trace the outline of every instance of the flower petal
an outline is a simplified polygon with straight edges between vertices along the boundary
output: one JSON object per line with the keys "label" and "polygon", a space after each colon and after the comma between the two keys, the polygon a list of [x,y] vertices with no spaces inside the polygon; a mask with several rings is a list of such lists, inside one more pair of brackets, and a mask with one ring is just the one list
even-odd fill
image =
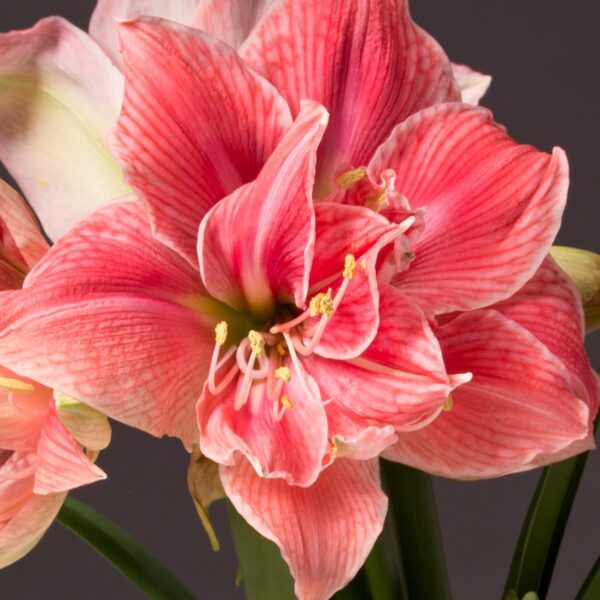
{"label": "flower petal", "polygon": [[237,190],[217,204],[202,221],[198,236],[198,252],[202,279],[210,294],[237,309],[249,309],[261,315],[269,315],[277,298],[303,307],[308,289],[309,272],[313,254],[314,236],[314,215],[312,199],[312,189],[316,151],[327,122],[327,112],[318,104],[306,101],[296,121],[268,160],[255,181]]}
{"label": "flower petal", "polygon": [[47,234],[54,239],[66,232],[75,222],[95,208],[127,192],[119,166],[109,150],[106,137],[114,124],[120,107],[123,88],[122,77],[103,53],[86,34],[59,17],[41,20],[33,29],[0,34],[0,158],[17,182],[39,217]]}
{"label": "flower petal", "polygon": [[290,381],[284,384],[282,392],[289,399],[291,406],[278,421],[274,414],[274,401],[268,398],[266,382],[256,382],[252,385],[248,401],[240,409],[235,410],[235,398],[238,385],[232,384],[220,394],[212,395],[206,386],[198,405],[198,418],[200,433],[200,450],[209,458],[222,464],[233,465],[236,461],[236,453],[243,453],[260,476],[270,478],[283,478],[290,484],[305,486],[311,485],[318,477],[328,445],[326,416],[320,396],[314,383],[306,379],[306,375],[293,370],[293,365],[288,362],[288,367],[293,373]]}
{"label": "flower petal", "polygon": [[197,265],[196,244],[198,227],[203,216],[216,202],[242,185],[254,179],[286,129],[291,125],[291,117],[285,101],[271,85],[246,67],[233,49],[201,32],[156,19],[144,19],[119,25],[126,79],[124,106],[114,136],[114,148],[125,166],[129,182],[135,187],[149,207],[153,229],[158,238],[184,256],[193,264]]}
{"label": "flower petal", "polygon": [[465,65],[452,63],[452,67],[453,73],[461,92],[462,102],[467,104],[478,105],[480,100],[486,93],[492,81],[492,77],[478,72]]}
{"label": "flower petal", "polygon": [[369,167],[375,180],[386,167],[396,170],[395,190],[406,196],[413,208],[426,207],[424,230],[413,248],[416,256],[408,269],[398,274],[394,281],[427,312],[440,313],[479,308],[507,297],[521,287],[533,274],[544,258],[558,229],[565,202],[568,183],[568,168],[564,152],[558,148],[550,155],[516,143],[495,123],[489,111],[460,104],[445,104],[422,111],[399,126],[377,153]]}
{"label": "flower petal", "polygon": [[378,460],[356,461],[341,459],[323,472],[315,484],[307,488],[287,485],[284,481],[261,479],[245,461],[234,467],[221,467],[221,479],[227,495],[238,511],[260,534],[276,543],[280,548],[294,578],[296,595],[304,600],[325,600],[351,580],[365,560],[381,530],[387,509],[387,500],[380,487]]}
{"label": "flower petal", "polygon": [[191,23],[193,27],[203,30],[237,49],[242,45],[268,8],[274,4],[274,0],[245,0],[241,2],[237,0],[201,0]]}
{"label": "flower petal", "polygon": [[[0,179],[0,262],[4,268],[5,263],[17,271],[21,271],[22,276],[38,262],[48,249],[48,245],[40,231],[39,227],[30,209],[23,199],[12,187]],[[11,289],[4,277],[0,277],[0,290]],[[0,272],[4,273],[3,267]]]}
{"label": "flower petal", "polygon": [[106,478],[106,474],[91,461],[77,442],[62,423],[53,404],[50,404],[42,431],[37,451],[37,459],[35,473],[34,493],[42,495],[51,494],[65,491]]}
{"label": "flower petal", "polygon": [[212,317],[198,276],[184,259],[164,246],[152,236],[145,214],[136,203],[115,203],[97,211],[60,240],[29,275],[23,291],[9,292],[1,296],[0,351],[4,364],[72,397],[82,400],[111,417],[157,435],[178,435],[189,443],[196,437],[194,406],[203,386],[214,341],[213,327],[222,315]]}
{"label": "flower petal", "polygon": [[579,295],[570,280],[558,267],[549,256],[530,280],[517,292],[516,294],[492,307],[526,329],[538,339],[565,365],[573,379],[573,385],[578,395],[590,406],[590,418],[592,422],[595,417],[600,399],[600,389],[598,377],[591,367],[583,344],[584,334],[584,322]]}
{"label": "flower petal", "polygon": [[324,197],[329,191],[337,167],[346,163],[356,167],[367,164],[379,144],[384,141],[396,125],[418,110],[439,102],[457,100],[460,96],[451,71],[450,62],[437,43],[427,34],[414,24],[409,14],[406,0],[347,0],[343,2],[282,0],[262,18],[240,51],[245,60],[279,89],[297,113],[301,99],[310,98],[323,104],[333,116],[319,153],[317,181],[318,197]]}
{"label": "flower petal", "polygon": [[440,328],[438,333],[447,367],[451,371],[472,371],[473,380],[454,390],[452,410],[441,414],[433,423],[418,431],[399,435],[398,443],[383,454],[389,458],[435,474],[458,479],[488,478],[525,470],[575,454],[593,445],[589,424],[589,408],[579,397],[566,368],[544,345],[522,327],[492,309],[463,314]]}
{"label": "flower petal", "polygon": [[62,493],[45,496],[33,495],[25,505],[0,531],[0,569],[10,565],[31,550],[39,541],[53,521],[61,507],[66,495]]}
{"label": "flower petal", "polygon": [[122,69],[123,65],[118,45],[117,27],[120,21],[131,20],[141,16],[147,16],[160,17],[168,20],[186,25],[190,25],[198,4],[205,4],[205,0],[150,0],[98,0],[90,21],[89,28],[90,36],[96,41],[117,67]]}
{"label": "flower petal", "polygon": [[452,384],[446,372],[440,347],[421,311],[399,291],[388,285],[381,289],[380,314],[380,323],[377,335],[371,344],[359,358],[346,361],[327,360],[316,356],[303,357],[303,363],[307,371],[317,382],[324,400],[338,406],[341,411],[362,419],[364,425],[391,425],[400,429],[413,426],[435,414],[448,399],[448,395],[456,383]]}

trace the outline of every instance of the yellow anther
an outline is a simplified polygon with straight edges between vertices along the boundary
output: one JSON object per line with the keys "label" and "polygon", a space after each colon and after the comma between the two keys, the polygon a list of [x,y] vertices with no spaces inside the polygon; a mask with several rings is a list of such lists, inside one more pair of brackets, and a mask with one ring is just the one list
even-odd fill
{"label": "yellow anther", "polygon": [[35,390],[34,386],[28,383],[18,379],[0,377],[0,387],[11,391],[24,392],[31,392]]}
{"label": "yellow anther", "polygon": [[351,280],[354,275],[357,264],[354,255],[350,254],[346,254],[344,264],[343,277]]}
{"label": "yellow anther", "polygon": [[340,188],[344,189],[348,189],[350,188],[363,179],[366,174],[366,170],[363,166],[359,168],[353,169],[345,172],[336,177],[335,181]]}
{"label": "yellow anther", "polygon": [[442,405],[442,410],[446,412],[448,412],[452,410],[453,406],[453,400],[451,396],[449,396],[447,401]]}
{"label": "yellow anther", "polygon": [[414,260],[414,259],[416,256],[414,252],[411,251],[407,251],[403,253],[402,256],[405,260]]}
{"label": "yellow anther", "polygon": [[289,368],[284,366],[280,367],[275,370],[275,376],[280,379],[286,382],[289,382],[291,378],[291,372]]}
{"label": "yellow anther", "polygon": [[227,337],[228,333],[228,327],[227,322],[222,321],[216,325],[215,330],[215,340],[217,344],[222,345],[226,342]]}
{"label": "yellow anther", "polygon": [[258,331],[250,330],[248,334],[248,339],[250,343],[250,347],[252,352],[257,356],[261,356],[263,352],[264,348],[264,340],[262,336]]}
{"label": "yellow anther", "polygon": [[287,352],[285,344],[282,340],[276,346],[276,350],[279,355],[283,357],[287,355]]}
{"label": "yellow anther", "polygon": [[329,290],[327,293],[317,293],[311,300],[309,306],[309,311],[311,316],[324,315],[328,317],[332,317],[334,310],[334,303]]}
{"label": "yellow anther", "polygon": [[292,408],[292,403],[288,396],[282,395],[280,401],[281,403],[284,408],[284,409],[288,410]]}

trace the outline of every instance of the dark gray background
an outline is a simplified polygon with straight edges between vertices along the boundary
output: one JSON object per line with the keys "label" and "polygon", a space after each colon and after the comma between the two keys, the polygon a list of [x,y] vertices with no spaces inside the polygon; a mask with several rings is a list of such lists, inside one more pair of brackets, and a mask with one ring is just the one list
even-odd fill
{"label": "dark gray background", "polygon": [[[492,89],[484,101],[515,138],[548,151],[553,145],[561,145],[569,155],[572,177],[570,198],[559,242],[599,251],[598,187],[600,168],[600,4],[590,1],[504,0],[500,2],[476,0],[412,0],[412,10],[415,20],[434,35],[454,61],[466,63],[495,76]],[[204,600],[242,598],[234,582],[237,567],[222,505],[214,507],[214,517],[223,548],[218,554],[211,551],[187,494],[185,479],[187,457],[177,441],[155,439],[115,424],[113,442],[98,462],[109,473],[109,480],[77,491],[75,495],[108,515],[146,545]],[[518,532],[539,471],[496,480],[471,483],[435,480],[448,563],[456,600],[499,598]],[[82,542],[55,523],[38,547],[22,561],[0,572],[0,594],[3,599],[22,598],[69,599],[139,598],[140,594]],[[599,454],[594,454],[589,462],[561,551],[549,599],[558,600],[572,599],[600,551],[600,525],[597,518],[600,501]],[[19,3],[2,0],[0,30],[28,27],[44,15],[59,14],[85,29],[95,2],[91,0],[30,0]],[[600,366],[600,338],[598,334],[589,341],[593,365]]]}

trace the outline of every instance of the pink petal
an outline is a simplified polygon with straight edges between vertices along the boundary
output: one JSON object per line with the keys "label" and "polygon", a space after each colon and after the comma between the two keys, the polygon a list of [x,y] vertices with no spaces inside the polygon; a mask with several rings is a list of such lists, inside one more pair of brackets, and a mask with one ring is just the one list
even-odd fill
{"label": "pink petal", "polygon": [[362,419],[364,425],[391,425],[400,429],[412,426],[434,415],[448,399],[448,394],[457,383],[452,384],[446,372],[439,345],[426,320],[418,308],[400,292],[387,285],[381,290],[380,315],[380,325],[374,340],[360,357],[346,361],[325,360],[314,355],[303,358],[303,365],[319,386],[323,399],[338,406],[340,410]]}
{"label": "pink petal", "polygon": [[356,461],[341,459],[324,471],[314,485],[304,488],[287,485],[284,481],[261,479],[245,461],[236,467],[221,467],[221,479],[227,495],[241,515],[262,535],[276,543],[280,548],[294,578],[296,595],[304,600],[325,600],[351,580],[365,560],[381,530],[387,509],[387,499],[380,489],[378,460]]}
{"label": "pink petal", "polygon": [[588,406],[578,397],[567,369],[541,342],[519,325],[492,309],[463,314],[440,329],[438,333],[447,368],[451,371],[472,371],[474,380],[454,390],[452,410],[443,413],[430,425],[418,431],[399,435],[398,443],[384,454],[388,457],[435,474],[460,479],[488,478],[528,469],[541,463],[563,458],[581,451],[583,446],[590,447]]}
{"label": "pink petal", "polygon": [[412,22],[405,0],[348,0],[343,2],[282,0],[263,17],[240,51],[245,60],[279,89],[297,113],[301,99],[309,98],[321,103],[331,112],[332,120],[320,150],[318,168],[318,197],[324,197],[333,183],[333,176],[338,166],[345,163],[355,166],[367,164],[378,145],[384,141],[396,125],[418,110],[439,102],[457,100],[459,96],[448,59],[435,41]]}
{"label": "pink petal", "polygon": [[[0,180],[0,261],[2,265],[12,266],[14,270],[20,271],[22,276],[38,262],[48,249],[48,245],[40,231],[34,216],[28,206],[20,195],[6,183]],[[0,280],[0,290],[10,289],[2,276]]]}
{"label": "pink petal", "polygon": [[33,495],[21,510],[6,524],[0,530],[0,568],[7,566],[20,558],[28,552],[36,545],[55,518],[67,494],[53,494],[46,496]]}
{"label": "pink petal", "polygon": [[198,405],[198,419],[200,431],[200,446],[202,453],[218,463],[230,465],[236,464],[236,453],[241,452],[261,476],[269,478],[282,478],[292,485],[310,486],[318,477],[328,445],[326,416],[318,390],[308,395],[301,379],[306,375],[293,372],[291,379],[284,386],[282,393],[288,397],[292,407],[287,409],[279,421],[274,416],[273,401],[267,397],[265,382],[253,384],[248,402],[237,411],[234,407],[234,398],[237,386],[233,384],[220,394],[214,397],[206,387]]}
{"label": "pink petal", "polygon": [[193,16],[198,4],[205,4],[205,0],[137,0],[98,0],[90,21],[89,28],[90,36],[99,44],[115,65],[122,69],[123,67],[121,56],[118,46],[117,26],[120,21],[131,20],[141,16],[148,16],[159,17],[186,25],[191,24]]}
{"label": "pink petal", "polygon": [[96,212],[60,240],[29,275],[22,292],[7,292],[2,298],[3,306],[0,325],[0,355],[8,367],[83,401],[112,417],[156,435],[178,435],[188,442],[195,438],[194,405],[201,392],[214,342],[213,326],[223,315],[211,316],[207,311],[220,309],[217,303],[208,304],[198,276],[184,259],[164,246],[152,236],[143,210],[135,203],[115,203]]}
{"label": "pink petal", "polygon": [[191,23],[193,27],[200,29],[225,42],[236,49],[240,47],[252,31],[268,8],[275,4],[274,0],[233,0],[201,0]]}
{"label": "pink petal", "polygon": [[61,492],[65,491],[106,478],[106,474],[89,459],[80,446],[66,429],[59,418],[54,404],[50,404],[37,450],[37,459],[35,477],[34,493],[43,495]]}
{"label": "pink petal", "polygon": [[120,25],[120,31],[126,80],[125,101],[114,137],[114,146],[126,169],[129,181],[138,191],[149,207],[154,231],[159,239],[182,254],[193,264],[197,264],[196,245],[198,227],[203,216],[219,200],[243,184],[254,179],[286,129],[292,124],[288,106],[271,85],[246,67],[235,51],[201,32],[156,19],[144,19]]}
{"label": "pink petal", "polygon": [[487,110],[457,104],[447,104],[424,110],[400,125],[378,151],[370,166],[374,180],[386,168],[393,168],[397,174],[395,185],[397,191],[405,195],[413,208],[426,207],[424,231],[413,248],[416,257],[408,269],[397,275],[395,282],[424,309],[437,313],[478,308],[507,297],[521,287],[533,274],[545,256],[558,229],[565,202],[568,182],[568,168],[563,150],[555,149],[552,155],[539,152],[530,146],[518,145],[495,123]]}
{"label": "pink petal", "polygon": [[202,222],[198,237],[198,250],[201,272],[204,283],[211,295],[238,309],[248,309],[262,316],[269,316],[277,299],[293,303],[303,308],[308,288],[308,280],[314,245],[314,214],[312,200],[312,188],[317,147],[321,139],[327,120],[327,112],[316,103],[306,102],[293,126],[284,137],[254,182],[237,190],[214,207]]}
{"label": "pink petal", "polygon": [[[394,240],[399,234],[398,226],[390,223],[387,219],[367,208],[322,201],[315,204],[316,224],[315,254],[310,275],[311,292],[325,293],[331,287],[333,296],[342,285],[345,257],[349,254],[353,255],[358,264],[338,307],[329,321],[316,351],[321,356],[342,360],[355,357],[363,352],[375,337],[379,321],[379,295],[375,269],[375,265],[380,249]],[[307,320],[307,326],[315,326],[316,318]]]}
{"label": "pink petal", "polygon": [[116,121],[122,99],[123,87],[122,77],[95,43],[83,32],[59,17],[41,20],[34,28],[0,35],[0,158],[17,182],[39,217],[46,232],[54,239],[64,233],[79,219],[95,208],[127,192],[120,168],[108,149],[106,137]]}
{"label": "pink petal", "polygon": [[599,380],[590,365],[583,343],[585,335],[585,326],[579,294],[570,280],[556,264],[552,258],[548,257],[529,281],[517,293],[492,307],[516,322],[538,338],[567,368],[574,380],[573,384],[579,395],[590,406],[590,420],[594,419],[597,412],[600,398],[600,389]]}
{"label": "pink petal", "polygon": [[467,104],[478,105],[481,99],[487,91],[492,81],[492,77],[478,72],[465,65],[459,64],[452,64],[453,73],[461,92],[462,102]]}

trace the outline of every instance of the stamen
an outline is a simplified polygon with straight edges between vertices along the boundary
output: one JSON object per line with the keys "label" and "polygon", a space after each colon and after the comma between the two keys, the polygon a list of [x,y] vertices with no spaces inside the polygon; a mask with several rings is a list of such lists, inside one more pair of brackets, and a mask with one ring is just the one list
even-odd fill
{"label": "stamen", "polygon": [[226,321],[222,321],[216,325],[215,330],[215,340],[218,345],[223,345],[226,341],[228,333],[228,325]]}
{"label": "stamen", "polygon": [[331,296],[331,288],[326,294],[321,292],[316,295],[311,299],[309,307],[309,313],[312,318],[319,315],[324,315],[328,317],[332,316],[334,312],[333,300]]}
{"label": "stamen", "polygon": [[366,174],[366,170],[363,166],[359,168],[353,169],[342,173],[336,177],[335,181],[339,187],[345,190],[350,188],[363,179]]}
{"label": "stamen", "polygon": [[244,376],[238,387],[234,401],[234,410],[238,411],[247,403],[250,392],[253,378],[252,375],[254,364],[257,354],[253,351],[250,356]]}
{"label": "stamen", "polygon": [[264,339],[260,333],[251,329],[248,334],[248,339],[250,344],[251,352],[257,356],[261,356],[263,352],[265,343]]}
{"label": "stamen", "polygon": [[288,396],[284,395],[282,395],[280,401],[283,407],[287,410],[288,410],[292,408],[292,403]]}
{"label": "stamen", "polygon": [[449,395],[447,401],[442,405],[442,409],[444,412],[448,412],[452,410],[453,406],[453,399],[451,395]]}
{"label": "stamen", "polygon": [[286,382],[289,382],[291,378],[291,372],[289,368],[284,366],[280,367],[275,370],[275,375],[277,378],[282,380]]}
{"label": "stamen", "polygon": [[276,350],[279,355],[283,357],[287,355],[287,351],[284,342],[280,341],[276,346]]}
{"label": "stamen", "polygon": [[357,264],[354,255],[348,253],[345,257],[343,275],[343,277],[347,279],[351,279],[354,275]]}
{"label": "stamen", "polygon": [[35,390],[34,386],[28,383],[18,379],[10,378],[0,377],[0,387],[11,391],[24,392],[31,392]]}

